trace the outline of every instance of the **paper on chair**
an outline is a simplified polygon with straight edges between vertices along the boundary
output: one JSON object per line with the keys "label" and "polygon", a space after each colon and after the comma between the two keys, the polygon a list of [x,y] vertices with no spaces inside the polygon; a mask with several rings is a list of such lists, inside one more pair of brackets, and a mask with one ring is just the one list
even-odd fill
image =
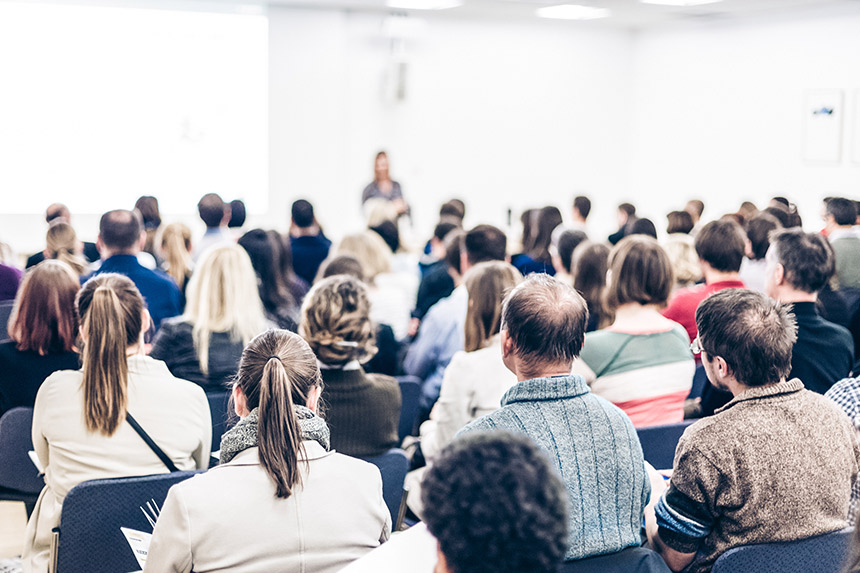
{"label": "paper on chair", "polygon": [[127,528],[121,527],[121,530],[133,552],[138,563],[142,570],[145,565],[152,536],[151,534]]}
{"label": "paper on chair", "polygon": [[37,469],[40,474],[44,474],[44,468],[34,450],[29,450],[28,453],[29,458]]}

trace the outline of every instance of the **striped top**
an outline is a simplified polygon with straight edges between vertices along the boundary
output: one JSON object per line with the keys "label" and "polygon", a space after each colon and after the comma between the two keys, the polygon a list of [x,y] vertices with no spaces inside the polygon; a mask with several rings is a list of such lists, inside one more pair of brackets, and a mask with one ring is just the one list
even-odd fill
{"label": "striped top", "polygon": [[675,325],[672,329],[660,332],[640,333],[626,333],[606,329],[587,334],[580,358],[574,365],[574,372],[583,375],[589,383],[593,392],[618,406],[629,416],[635,427],[677,423],[683,421],[683,404],[690,391],[695,370],[695,363],[690,350],[687,334],[681,325]]}
{"label": "striped top", "polygon": [[640,530],[644,508],[650,496],[650,483],[645,470],[642,450],[635,430],[627,417],[615,406],[590,392],[584,378],[575,375],[532,379],[517,383],[501,399],[502,408],[467,425],[459,434],[475,431],[490,431],[499,428],[527,435],[546,451],[565,483],[569,498],[568,515],[569,522],[568,545],[565,559],[570,560],[619,551],[624,548],[641,544]]}

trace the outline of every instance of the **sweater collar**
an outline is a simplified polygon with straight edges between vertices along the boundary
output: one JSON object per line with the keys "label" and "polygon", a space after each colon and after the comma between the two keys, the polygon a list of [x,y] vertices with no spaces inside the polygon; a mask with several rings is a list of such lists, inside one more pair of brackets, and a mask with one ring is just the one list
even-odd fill
{"label": "sweater collar", "polygon": [[752,387],[733,398],[731,401],[721,408],[717,409],[714,413],[719,413],[725,411],[741,402],[762,399],[782,395],[796,393],[804,389],[804,386],[800,379],[794,378],[780,383],[759,387]]}
{"label": "sweater collar", "polygon": [[562,376],[534,378],[517,383],[506,392],[501,401],[502,406],[515,402],[555,400],[576,397],[590,392],[584,377],[577,375]]}
{"label": "sweater collar", "polygon": [[805,316],[809,316],[818,315],[818,313],[815,302],[793,302],[792,305],[792,310],[795,316],[801,315]]}

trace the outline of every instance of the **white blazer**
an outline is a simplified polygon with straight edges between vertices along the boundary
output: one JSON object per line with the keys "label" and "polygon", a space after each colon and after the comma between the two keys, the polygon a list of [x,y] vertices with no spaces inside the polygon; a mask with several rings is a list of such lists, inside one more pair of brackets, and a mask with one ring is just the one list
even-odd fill
{"label": "white blazer", "polygon": [[274,484],[260,463],[258,447],[243,450],[229,462],[172,487],[156,524],[144,572],[220,572],[267,573],[276,572],[333,573],[372,550],[389,537],[392,519],[382,497],[382,483],[378,469],[367,462],[325,450],[315,441],[304,441],[309,466],[302,465],[302,484],[286,499],[276,498]]}
{"label": "white blazer", "polygon": [[[63,499],[73,487],[87,480],[167,473],[167,468],[126,421],[122,421],[112,436],[90,432],[85,425],[81,371],[58,371],[49,376],[40,388],[35,402],[32,435],[34,449],[45,471],[46,486],[41,493],[27,527],[23,561],[24,572],[47,572],[50,558],[51,529],[59,525]],[[163,362],[141,355],[128,357],[129,376],[128,381],[127,409],[181,471],[208,468],[211,442],[211,421],[207,399],[201,387],[173,376]]]}

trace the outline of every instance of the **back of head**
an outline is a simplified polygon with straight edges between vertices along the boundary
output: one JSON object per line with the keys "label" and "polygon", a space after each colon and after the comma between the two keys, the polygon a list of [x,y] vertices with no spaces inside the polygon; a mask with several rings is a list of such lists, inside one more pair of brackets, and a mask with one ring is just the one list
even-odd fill
{"label": "back of head", "polygon": [[398,218],[398,212],[393,202],[381,197],[368,199],[364,204],[364,211],[366,215],[368,229],[369,228],[375,227],[385,222],[396,222]]}
{"label": "back of head", "polygon": [[321,273],[320,278],[326,278],[338,275],[345,275],[350,276],[360,281],[364,280],[362,267],[360,262],[355,257],[348,255],[338,255],[324,262],[321,268]]}
{"label": "back of head", "polygon": [[79,275],[83,274],[86,265],[84,260],[78,253],[78,240],[75,232],[71,225],[64,220],[58,219],[50,224],[46,237],[46,249],[48,252],[48,258],[60,260],[67,264]]}
{"label": "back of head", "polygon": [[746,245],[744,232],[736,222],[728,220],[720,220],[710,222],[702,228],[696,238],[695,245],[697,254],[715,270],[723,272],[738,272],[740,268],[745,252]]}
{"label": "back of head", "polygon": [[247,253],[250,258],[252,265],[260,281],[259,288],[260,296],[267,311],[273,313],[277,313],[278,309],[294,306],[295,302],[285,282],[281,271],[278,247],[271,236],[265,231],[261,229],[254,229],[245,233],[237,242]]}
{"label": "back of head", "polygon": [[712,362],[717,355],[723,357],[735,378],[741,383],[748,386],[759,386],[778,382],[790,373],[792,349],[796,339],[796,326],[794,317],[788,307],[773,300],[761,293],[745,289],[725,289],[706,298],[699,306],[696,312],[696,322],[703,351],[703,358]]}
{"label": "back of head", "polygon": [[210,193],[203,196],[198,203],[198,212],[200,217],[208,228],[218,228],[224,220],[227,205],[217,193]]}
{"label": "back of head", "polygon": [[126,415],[128,373],[127,352],[128,348],[140,343],[143,329],[144,302],[134,283],[124,275],[107,273],[97,275],[86,282],[78,293],[76,303],[84,344],[82,358],[84,401],[84,416],[88,430],[109,436],[113,434]]}
{"label": "back of head", "polygon": [[608,267],[609,247],[603,243],[587,241],[578,246],[574,252],[572,266],[574,281],[574,288],[585,298],[591,313],[602,305],[602,297],[606,282],[606,276]]}
{"label": "back of head", "polygon": [[655,225],[650,219],[644,218],[639,218],[634,221],[631,226],[628,235],[642,235],[657,238],[657,233]]}
{"label": "back of head", "polygon": [[70,213],[68,208],[66,205],[59,203],[53,203],[46,209],[45,218],[46,222],[50,224],[57,219],[61,219],[67,222],[70,222]]}
{"label": "back of head", "polygon": [[449,221],[441,221],[435,226],[434,231],[434,238],[440,241],[444,241],[445,237],[452,231],[460,227],[456,224]]}
{"label": "back of head", "polygon": [[686,286],[699,281],[702,277],[702,272],[698,254],[696,253],[694,237],[686,234],[675,233],[670,235],[662,246],[670,260],[676,285]]}
{"label": "back of head", "polygon": [[768,261],[772,258],[774,263],[780,263],[784,270],[784,277],[791,286],[798,290],[808,293],[816,293],[823,289],[835,272],[835,257],[828,240],[818,233],[805,233],[799,228],[778,230],[771,235],[771,244],[768,253]]}
{"label": "back of head", "polygon": [[392,254],[386,243],[377,233],[368,230],[362,233],[348,235],[342,238],[336,249],[338,255],[345,254],[352,255],[361,263],[364,275],[371,283],[377,275],[390,272],[391,258]]}
{"label": "back of head", "polygon": [[636,212],[636,208],[633,204],[629,203],[622,203],[618,206],[618,210],[626,213],[628,217],[635,216]]}
{"label": "back of head", "polygon": [[399,231],[396,223],[389,221],[384,221],[379,224],[369,229],[379,235],[385,242],[393,254],[396,253],[400,250],[400,242]]}
{"label": "back of head", "polygon": [[644,305],[664,305],[671,293],[674,282],[674,275],[670,260],[665,251],[654,238],[641,235],[633,235],[623,239],[613,248],[608,261],[609,277],[606,294],[607,307],[613,310],[624,304],[633,303]]}
{"label": "back of head", "polygon": [[263,305],[259,296],[256,276],[248,254],[240,246],[230,243],[213,247],[205,251],[188,285],[184,318],[192,324],[193,340],[202,372],[208,375],[209,345],[212,332],[228,332],[233,340],[245,344],[267,327]]}
{"label": "back of head", "polygon": [[311,388],[323,386],[316,358],[310,348],[299,336],[284,330],[268,330],[250,341],[243,352],[235,383],[245,396],[248,410],[258,409],[257,440],[261,464],[275,485],[277,498],[288,498],[301,480],[299,462],[303,447],[299,416],[307,417],[307,413],[300,408],[307,406]]}
{"label": "back of head", "polygon": [[573,207],[577,210],[579,214],[583,219],[587,219],[590,213],[591,207],[591,202],[589,198],[585,196],[578,196],[574,198]]}
{"label": "back of head", "polygon": [[502,315],[502,330],[506,330],[513,343],[517,353],[523,363],[536,370],[545,365],[571,364],[582,348],[588,317],[587,305],[584,300],[574,289],[558,280],[541,273],[536,273],[529,276],[509,293],[504,301]]}
{"label": "back of head", "polygon": [[751,248],[754,260],[759,260],[764,259],[770,244],[770,236],[772,232],[782,228],[782,226],[778,219],[766,213],[762,213],[755,216],[748,221],[746,227],[746,233],[751,245]]}
{"label": "back of head", "polygon": [[374,356],[377,350],[374,344],[374,327],[370,319],[370,304],[366,288],[363,283],[348,275],[337,275],[325,279],[315,284],[305,297],[302,308],[299,332],[309,345],[322,363],[333,366],[342,366],[354,360],[364,363]]}
{"label": "back of head", "polygon": [[587,236],[584,232],[575,230],[566,230],[558,237],[557,251],[563,267],[568,273],[572,273],[572,259],[574,250],[582,243],[587,240]]}
{"label": "back of head", "polygon": [[463,247],[469,259],[469,263],[473,265],[482,262],[497,260],[505,260],[507,244],[507,237],[501,230],[491,225],[483,224],[475,227],[466,233],[463,242]]}
{"label": "back of head", "polygon": [[143,226],[139,213],[126,210],[114,210],[106,213],[101,217],[99,227],[99,236],[103,244],[114,253],[122,253],[135,254],[139,249]]}
{"label": "back of head", "polygon": [[438,542],[449,572],[494,573],[498,572],[539,573],[554,571],[565,552],[567,541],[567,495],[562,481],[544,452],[524,435],[499,430],[492,432],[471,433],[458,438],[442,451],[428,470],[421,487],[425,523]]}
{"label": "back of head", "polygon": [[854,226],[857,216],[857,209],[855,203],[848,199],[836,197],[828,200],[826,204],[826,213],[833,217],[835,224],[841,226]]}
{"label": "back of head", "polygon": [[461,223],[465,216],[465,206],[464,202],[458,199],[453,199],[446,202],[441,206],[439,214],[441,220],[446,220],[450,219],[453,220],[459,220]]}
{"label": "back of head", "polygon": [[528,253],[533,259],[547,263],[551,262],[549,250],[552,240],[553,231],[562,223],[562,217],[558,208],[553,206],[549,206],[539,209],[536,228],[531,231],[534,238],[530,252]]}
{"label": "back of head", "polygon": [[762,213],[770,215],[778,220],[783,228],[788,228],[792,227],[792,218],[787,207],[782,207],[780,203],[778,206],[770,206],[764,209]]}
{"label": "back of head", "polygon": [[289,286],[290,280],[294,277],[293,264],[292,249],[289,237],[274,230],[266,231],[274,251],[274,256],[277,263],[276,270],[280,275],[285,284]]}
{"label": "back of head", "polygon": [[443,244],[445,248],[445,261],[450,271],[452,270],[459,274],[462,268],[461,261],[461,257],[464,241],[466,234],[462,229],[457,228],[446,235]]}
{"label": "back of head", "polygon": [[668,225],[667,226],[667,233],[671,234],[678,233],[689,234],[694,227],[694,222],[691,214],[687,211],[672,211],[667,216]]}
{"label": "back of head", "polygon": [[521,282],[522,276],[517,269],[507,263],[498,261],[480,263],[472,267],[465,275],[464,280],[469,296],[469,301],[465,324],[465,351],[470,352],[484,347],[491,337],[499,332],[501,321],[501,304],[507,292]]}
{"label": "back of head", "polygon": [[184,285],[185,281],[191,270],[191,243],[192,237],[190,228],[182,223],[172,223],[165,226],[162,230],[160,245],[160,252],[167,265],[167,272],[180,288]]}
{"label": "back of head", "polygon": [[315,221],[314,209],[312,204],[309,201],[302,199],[293,202],[291,209],[291,217],[294,224],[300,228],[307,228],[312,226]]}
{"label": "back of head", "polygon": [[684,210],[690,213],[695,219],[700,219],[704,211],[704,205],[703,201],[696,199],[687,202]]}
{"label": "back of head", "polygon": [[240,228],[244,226],[246,219],[246,206],[242,200],[237,199],[230,202],[229,204],[231,215],[228,225],[229,228]]}
{"label": "back of head", "polygon": [[136,202],[134,208],[140,213],[145,229],[150,230],[157,229],[161,223],[161,219],[157,197],[151,196],[141,196]]}
{"label": "back of head", "polygon": [[78,331],[78,319],[74,310],[75,298],[80,286],[78,275],[65,263],[54,260],[46,260],[27,272],[18,293],[10,318],[8,331],[11,339],[17,343],[18,350],[35,352],[43,356],[49,354],[68,352],[74,347]]}

